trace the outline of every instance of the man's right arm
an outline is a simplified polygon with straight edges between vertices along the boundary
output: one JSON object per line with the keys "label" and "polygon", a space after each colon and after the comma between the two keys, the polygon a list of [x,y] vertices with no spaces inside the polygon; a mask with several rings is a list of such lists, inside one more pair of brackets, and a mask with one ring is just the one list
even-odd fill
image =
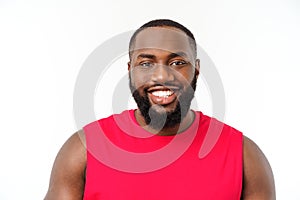
{"label": "man's right arm", "polygon": [[85,138],[82,130],[74,134],[67,140],[58,153],[56,158],[52,169],[49,187],[48,191],[46,195],[45,200],[55,200],[59,199],[70,200],[82,200],[84,191],[85,180],[86,158]]}

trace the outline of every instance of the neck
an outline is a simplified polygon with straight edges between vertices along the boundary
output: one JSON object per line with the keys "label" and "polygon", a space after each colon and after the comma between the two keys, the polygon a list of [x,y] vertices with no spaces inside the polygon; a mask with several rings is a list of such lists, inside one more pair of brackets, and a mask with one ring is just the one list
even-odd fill
{"label": "neck", "polygon": [[173,135],[178,134],[184,131],[189,128],[192,123],[193,123],[195,116],[194,117],[194,112],[190,110],[189,111],[186,115],[181,122],[171,127],[165,127],[160,130],[157,130],[146,124],[146,123],[139,109],[135,111],[135,117],[139,125],[147,131],[154,134],[165,136]]}

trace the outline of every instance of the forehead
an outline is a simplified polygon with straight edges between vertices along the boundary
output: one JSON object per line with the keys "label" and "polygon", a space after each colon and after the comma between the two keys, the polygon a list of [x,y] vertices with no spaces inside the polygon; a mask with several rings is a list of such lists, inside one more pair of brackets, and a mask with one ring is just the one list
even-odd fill
{"label": "forehead", "polygon": [[193,54],[192,48],[190,43],[189,41],[189,37],[182,31],[178,29],[170,27],[150,27],[143,30],[137,34],[133,47],[132,46],[133,53],[137,53],[141,51],[146,51],[161,50],[173,53],[178,52],[185,52],[188,56],[192,56]]}

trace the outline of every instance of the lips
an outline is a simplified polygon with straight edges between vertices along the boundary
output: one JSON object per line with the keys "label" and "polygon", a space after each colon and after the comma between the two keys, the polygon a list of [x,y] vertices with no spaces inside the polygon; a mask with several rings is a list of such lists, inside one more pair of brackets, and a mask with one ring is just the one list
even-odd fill
{"label": "lips", "polygon": [[159,86],[155,86],[157,87],[153,87],[149,89],[148,88],[149,99],[155,104],[163,105],[167,105],[175,101],[177,95],[175,94],[178,89],[177,87],[171,87]]}

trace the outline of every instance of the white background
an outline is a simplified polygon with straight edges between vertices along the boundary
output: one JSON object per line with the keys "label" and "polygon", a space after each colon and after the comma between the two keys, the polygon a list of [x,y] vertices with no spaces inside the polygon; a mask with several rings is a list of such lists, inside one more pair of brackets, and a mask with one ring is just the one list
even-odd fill
{"label": "white background", "polygon": [[[0,0],[0,89],[1,93],[0,114],[1,131],[0,150],[0,199],[42,199],[46,193],[52,164],[57,152],[66,139],[77,130],[73,117],[73,93],[75,81],[82,64],[91,52],[103,42],[120,33],[134,29],[151,19],[162,18],[170,18],[178,21],[187,26],[194,34],[198,43],[207,53],[215,64],[222,78],[226,96],[226,117],[224,121],[242,131],[259,145],[270,161],[275,176],[278,199],[300,199],[299,184],[300,177],[299,146],[299,112],[300,38],[300,3],[296,0],[264,0],[240,1],[236,0],[184,1],[175,0],[171,1],[154,0],[150,1],[40,1],[36,0],[20,1]],[[98,117],[108,116],[112,112],[111,103],[112,86],[95,95],[97,102],[95,106]],[[211,106],[205,85],[200,82],[197,93],[201,110],[211,115]],[[115,62],[122,75],[126,75],[127,56]],[[118,77],[112,73],[106,86],[118,82]]]}

